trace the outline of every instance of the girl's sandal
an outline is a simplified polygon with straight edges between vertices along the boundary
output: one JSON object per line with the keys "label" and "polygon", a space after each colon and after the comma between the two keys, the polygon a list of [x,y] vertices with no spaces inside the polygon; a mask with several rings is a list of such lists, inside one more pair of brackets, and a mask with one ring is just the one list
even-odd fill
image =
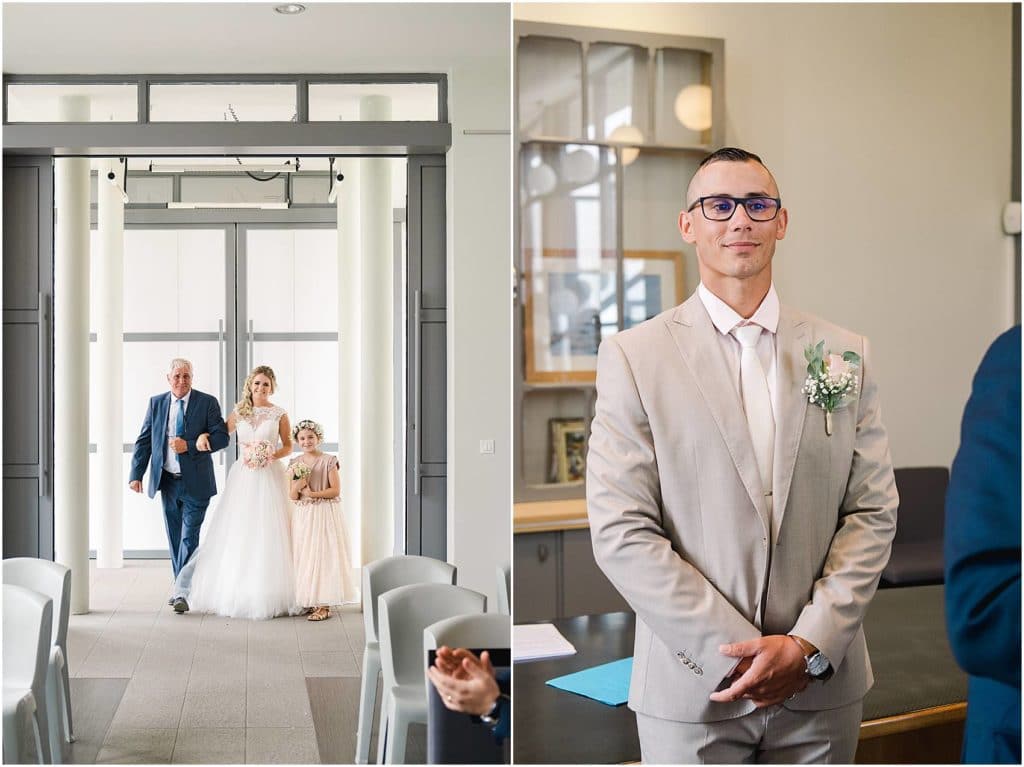
{"label": "girl's sandal", "polygon": [[310,613],[306,620],[313,621],[322,621],[328,619],[330,616],[329,608],[321,607]]}

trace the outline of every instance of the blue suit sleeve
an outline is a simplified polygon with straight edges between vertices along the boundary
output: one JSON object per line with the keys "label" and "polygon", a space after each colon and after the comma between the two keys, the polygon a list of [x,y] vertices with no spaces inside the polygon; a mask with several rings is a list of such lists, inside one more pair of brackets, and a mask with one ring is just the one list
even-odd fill
{"label": "blue suit sleeve", "polygon": [[510,679],[511,673],[508,667],[498,667],[495,674],[501,693],[499,698],[498,721],[493,730],[495,737],[500,740],[509,738],[511,731],[511,716]]}
{"label": "blue suit sleeve", "polygon": [[999,337],[986,354],[975,377],[972,392],[963,416],[960,446],[952,467],[946,502],[945,546],[946,618],[951,647],[960,666],[971,675],[990,678],[1020,688],[1021,675],[1021,330],[1018,326]]}
{"label": "blue suit sleeve", "polygon": [[[209,434],[210,453],[218,451],[227,447],[230,441],[230,436],[227,432],[226,425],[222,417],[218,401],[212,395],[205,398],[206,403],[205,422],[204,431]],[[189,453],[195,455],[199,453],[196,449],[194,440],[188,442]]]}
{"label": "blue suit sleeve", "polygon": [[155,402],[151,399],[149,403],[140,433],[135,443],[129,475],[129,482],[142,480],[151,457],[151,441],[152,421]]}

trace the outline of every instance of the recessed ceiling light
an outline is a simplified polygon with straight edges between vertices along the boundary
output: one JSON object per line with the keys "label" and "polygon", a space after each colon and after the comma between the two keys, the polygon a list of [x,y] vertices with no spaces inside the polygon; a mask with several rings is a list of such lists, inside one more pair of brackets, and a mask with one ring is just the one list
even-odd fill
{"label": "recessed ceiling light", "polygon": [[288,15],[295,15],[303,12],[307,9],[304,5],[297,3],[289,3],[281,5],[275,7],[275,11],[281,14]]}

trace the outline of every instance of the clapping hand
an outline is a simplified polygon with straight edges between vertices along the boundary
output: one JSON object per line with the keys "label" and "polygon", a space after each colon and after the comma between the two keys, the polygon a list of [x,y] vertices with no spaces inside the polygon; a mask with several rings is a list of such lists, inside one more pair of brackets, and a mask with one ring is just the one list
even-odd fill
{"label": "clapping hand", "polygon": [[495,673],[487,651],[482,652],[479,658],[464,648],[453,649],[441,646],[437,651],[434,664],[428,670],[428,676],[440,695],[445,706],[450,710],[479,715],[487,714],[492,709],[500,694],[500,689],[495,678]]}

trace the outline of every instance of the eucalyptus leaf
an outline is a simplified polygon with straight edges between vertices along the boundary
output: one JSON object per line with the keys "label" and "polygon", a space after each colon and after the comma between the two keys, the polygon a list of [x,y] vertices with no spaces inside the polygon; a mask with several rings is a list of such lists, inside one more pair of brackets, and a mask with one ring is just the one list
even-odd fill
{"label": "eucalyptus leaf", "polygon": [[852,351],[845,351],[842,356],[844,361],[853,365],[859,367],[861,363],[861,357],[856,353]]}

